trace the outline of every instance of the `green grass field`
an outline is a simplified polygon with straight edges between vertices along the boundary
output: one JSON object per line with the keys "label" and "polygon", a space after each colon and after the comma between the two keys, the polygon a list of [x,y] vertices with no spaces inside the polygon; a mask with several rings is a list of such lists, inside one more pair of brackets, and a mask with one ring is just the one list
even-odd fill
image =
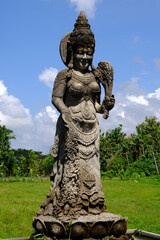
{"label": "green grass field", "polygon": [[[105,194],[106,199],[106,203],[108,211],[117,214],[121,214],[123,217],[128,216],[128,228],[140,229],[142,230],[154,232],[160,234],[160,183],[157,181],[143,179],[137,182],[133,180],[124,181],[118,180],[103,180],[103,190]],[[46,196],[49,192],[49,188],[51,184],[48,180],[42,181],[21,181],[17,182],[11,181],[0,182],[0,238],[7,238],[26,237],[31,235],[34,231],[32,227],[32,218],[35,216]]]}

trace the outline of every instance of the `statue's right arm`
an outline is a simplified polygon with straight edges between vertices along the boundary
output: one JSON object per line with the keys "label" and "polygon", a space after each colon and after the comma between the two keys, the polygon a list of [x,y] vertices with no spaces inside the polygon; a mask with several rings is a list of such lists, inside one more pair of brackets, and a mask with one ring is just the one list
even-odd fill
{"label": "statue's right arm", "polygon": [[58,73],[57,77],[56,77],[53,89],[52,96],[52,103],[57,109],[60,113],[65,113],[69,111],[67,106],[65,104],[63,100],[66,89],[66,69]]}

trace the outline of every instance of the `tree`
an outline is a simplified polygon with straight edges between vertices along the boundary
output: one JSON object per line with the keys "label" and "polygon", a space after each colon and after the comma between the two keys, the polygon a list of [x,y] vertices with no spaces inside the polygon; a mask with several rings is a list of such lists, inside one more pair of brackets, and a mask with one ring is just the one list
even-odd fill
{"label": "tree", "polygon": [[100,136],[100,154],[101,170],[106,171],[110,168],[108,167],[114,163],[112,161],[114,156],[118,154],[121,149],[122,145],[123,145],[124,139],[126,135],[126,134],[122,132],[122,126],[120,123],[119,127],[116,128],[111,130],[106,131],[106,134],[102,133]]}
{"label": "tree", "polygon": [[146,117],[144,122],[138,125],[136,128],[139,137],[143,142],[143,152],[148,151],[149,148],[152,152],[153,159],[155,166],[157,174],[159,174],[159,169],[155,155],[155,153],[160,152],[160,122],[158,122],[156,117],[155,116],[153,117]]}
{"label": "tree", "polygon": [[48,156],[45,156],[41,163],[40,168],[41,172],[42,170],[43,175],[50,175],[53,168],[53,164],[54,160],[52,156],[50,155],[46,155]]}
{"label": "tree", "polygon": [[17,174],[20,175],[24,175],[28,176],[30,174],[39,174],[40,166],[41,162],[43,157],[41,152],[31,150],[23,149],[19,148],[19,149],[14,150],[14,154],[16,159],[17,167]]}
{"label": "tree", "polygon": [[137,131],[137,134],[131,134],[130,136],[126,136],[126,134],[122,132],[122,125],[119,125],[119,127],[101,134],[100,137],[100,154],[101,170],[106,172],[106,176],[112,175],[113,176],[118,176],[122,175],[128,178],[136,175],[142,176],[146,175],[147,176],[156,174],[159,174],[160,162],[160,122],[158,122],[156,117],[146,117],[144,122],[140,124],[136,127]]}
{"label": "tree", "polygon": [[15,160],[13,150],[10,149],[10,141],[11,139],[15,139],[15,137],[12,130],[8,129],[3,125],[2,127],[0,124],[0,168],[1,174],[8,175],[6,176],[13,175],[13,171],[15,163]]}

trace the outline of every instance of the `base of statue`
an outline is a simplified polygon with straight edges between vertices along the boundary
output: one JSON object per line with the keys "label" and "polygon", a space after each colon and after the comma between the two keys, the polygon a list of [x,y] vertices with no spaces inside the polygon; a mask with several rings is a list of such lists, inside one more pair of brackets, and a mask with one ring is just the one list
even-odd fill
{"label": "base of statue", "polygon": [[81,216],[76,219],[70,220],[65,217],[61,220],[59,220],[51,216],[42,216],[42,215],[34,218],[33,221],[33,226],[35,229],[37,233],[43,233],[47,236],[51,238],[55,237],[59,239],[64,239],[69,237],[70,235],[71,239],[86,239],[88,238],[101,239],[106,236],[110,236],[119,237],[125,234],[127,229],[127,218],[124,218],[119,215],[116,215],[111,213],[105,212],[103,212],[98,215],[89,214],[85,216]]}

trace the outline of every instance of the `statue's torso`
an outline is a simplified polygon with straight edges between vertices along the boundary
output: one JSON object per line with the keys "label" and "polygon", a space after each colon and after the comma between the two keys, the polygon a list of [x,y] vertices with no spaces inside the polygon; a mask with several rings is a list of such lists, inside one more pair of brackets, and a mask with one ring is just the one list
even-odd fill
{"label": "statue's torso", "polygon": [[100,90],[100,88],[98,84],[95,79],[94,75],[92,73],[88,73],[88,74],[82,76],[73,71],[71,79],[67,82],[67,89],[65,97],[65,104],[69,107],[74,126],[77,128],[83,133],[88,133],[92,132],[95,128],[96,122],[97,122],[95,106],[95,99],[98,94],[99,94]]}
{"label": "statue's torso", "polygon": [[77,105],[79,103],[77,102],[88,101],[90,100],[93,104],[94,106],[95,98],[100,92],[100,88],[94,76],[91,72],[83,75],[79,74],[74,71],[73,70],[71,79],[67,82],[67,91],[65,95],[65,103],[68,107]]}

